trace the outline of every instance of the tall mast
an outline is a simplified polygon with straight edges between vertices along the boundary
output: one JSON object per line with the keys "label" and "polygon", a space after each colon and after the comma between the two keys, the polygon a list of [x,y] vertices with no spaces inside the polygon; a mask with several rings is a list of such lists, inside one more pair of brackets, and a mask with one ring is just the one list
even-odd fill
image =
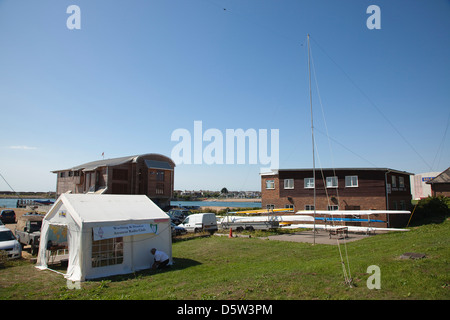
{"label": "tall mast", "polygon": [[314,135],[313,114],[312,103],[311,82],[311,78],[310,57],[310,37],[308,33],[307,37],[308,43],[308,61],[309,83],[309,91],[310,101],[311,123],[312,145],[313,172],[314,194],[314,213],[313,215],[314,219],[313,224],[314,222],[313,229],[313,245],[315,245],[315,234],[316,232],[315,227],[316,205],[316,188],[315,179],[315,148]]}

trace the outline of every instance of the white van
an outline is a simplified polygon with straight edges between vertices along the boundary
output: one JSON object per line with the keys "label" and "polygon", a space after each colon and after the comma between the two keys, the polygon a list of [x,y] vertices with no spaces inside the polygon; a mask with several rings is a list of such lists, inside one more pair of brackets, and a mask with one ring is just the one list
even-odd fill
{"label": "white van", "polygon": [[218,230],[216,216],[214,213],[200,213],[198,214],[193,214],[188,216],[179,226],[185,229],[189,232],[196,232],[207,231],[211,233],[211,234]]}

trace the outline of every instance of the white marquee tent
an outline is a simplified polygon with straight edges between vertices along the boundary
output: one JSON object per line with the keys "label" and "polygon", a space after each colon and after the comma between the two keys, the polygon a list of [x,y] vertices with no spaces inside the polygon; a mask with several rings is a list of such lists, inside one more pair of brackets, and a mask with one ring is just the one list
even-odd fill
{"label": "white marquee tent", "polygon": [[153,247],[166,252],[172,261],[172,246],[170,217],[156,205],[146,195],[106,195],[84,194],[62,194],[55,203],[44,218],[42,226],[39,252],[36,267],[40,269],[47,269],[54,253],[50,248],[66,247],[68,251],[68,266],[65,278],[74,281],[80,281],[119,274],[126,274],[136,271],[151,268],[153,261],[153,257],[150,252]]}

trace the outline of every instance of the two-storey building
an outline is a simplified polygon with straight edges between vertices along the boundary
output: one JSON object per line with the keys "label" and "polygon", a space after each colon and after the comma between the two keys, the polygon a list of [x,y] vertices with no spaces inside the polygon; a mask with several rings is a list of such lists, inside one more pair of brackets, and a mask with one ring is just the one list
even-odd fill
{"label": "two-storey building", "polygon": [[146,195],[154,202],[162,208],[168,207],[173,193],[174,185],[174,173],[175,163],[169,158],[162,154],[148,154],[108,159],[95,161],[83,164],[67,169],[53,171],[57,176],[57,183],[56,190],[57,196],[65,192],[78,193],[126,194],[142,194]]}
{"label": "two-storey building", "polygon": [[410,173],[386,168],[340,168],[336,169],[315,169],[315,180],[312,169],[281,169],[261,174],[262,208],[292,208],[296,211],[303,210],[314,210],[314,192],[316,193],[315,210],[409,210],[411,205]]}

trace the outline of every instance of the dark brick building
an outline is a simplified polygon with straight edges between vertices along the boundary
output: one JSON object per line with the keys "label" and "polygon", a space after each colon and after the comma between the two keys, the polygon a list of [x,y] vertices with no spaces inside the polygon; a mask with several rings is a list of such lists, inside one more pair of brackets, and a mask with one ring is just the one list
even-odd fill
{"label": "dark brick building", "polygon": [[447,169],[431,180],[426,183],[431,185],[431,188],[432,196],[443,196],[450,197],[450,168],[447,168]]}
{"label": "dark brick building", "polygon": [[[316,210],[410,210],[411,202],[410,173],[386,168],[340,168],[338,169],[316,169]],[[262,208],[294,208],[294,211],[305,210],[314,210],[314,182],[312,169],[281,169],[267,173],[261,174]]]}
{"label": "dark brick building", "polygon": [[175,163],[168,157],[158,154],[146,154],[102,160],[90,162],[67,169],[53,171],[57,176],[57,185],[56,190],[57,196],[64,192],[81,193],[125,194],[142,194],[146,195],[153,201],[162,208],[169,206],[174,187],[174,173]]}

